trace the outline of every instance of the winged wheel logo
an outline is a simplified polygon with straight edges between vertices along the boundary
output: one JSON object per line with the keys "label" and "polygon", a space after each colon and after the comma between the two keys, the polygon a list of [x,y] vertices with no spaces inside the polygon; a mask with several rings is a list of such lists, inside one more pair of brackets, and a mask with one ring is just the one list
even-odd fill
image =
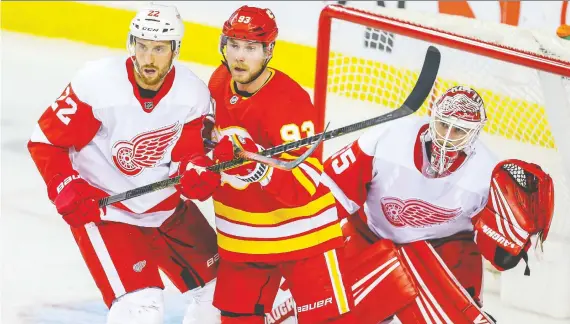
{"label": "winged wheel logo", "polygon": [[114,144],[112,148],[112,158],[115,165],[121,172],[128,176],[135,176],[139,174],[146,168],[156,167],[163,158],[168,147],[178,138],[178,134],[181,127],[177,122],[175,124],[147,132],[142,133],[136,136],[129,141],[119,141]]}

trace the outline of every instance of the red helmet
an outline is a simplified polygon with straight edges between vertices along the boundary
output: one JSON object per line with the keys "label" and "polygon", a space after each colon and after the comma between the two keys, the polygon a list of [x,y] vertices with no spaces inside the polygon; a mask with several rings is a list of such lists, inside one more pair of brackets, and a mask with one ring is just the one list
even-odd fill
{"label": "red helmet", "polygon": [[230,38],[235,38],[268,44],[273,43],[277,37],[278,33],[278,29],[275,21],[275,17],[270,9],[264,9],[255,7],[251,7],[244,5],[235,11],[223,25],[223,35]]}

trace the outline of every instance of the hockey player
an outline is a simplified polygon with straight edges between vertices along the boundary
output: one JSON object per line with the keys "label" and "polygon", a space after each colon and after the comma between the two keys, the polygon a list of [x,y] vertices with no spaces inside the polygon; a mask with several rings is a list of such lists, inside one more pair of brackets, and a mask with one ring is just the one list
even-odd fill
{"label": "hockey player", "polygon": [[[343,227],[347,244],[344,250],[350,267],[347,271],[355,304],[354,313],[360,323],[376,323],[394,314],[404,323],[452,322],[457,323],[488,323],[492,321],[479,308],[482,277],[482,255],[500,270],[514,268],[531,245],[530,236],[538,233],[540,240],[546,239],[553,212],[553,190],[551,178],[535,165],[516,160],[500,162],[477,138],[487,119],[482,99],[476,91],[468,87],[456,86],[445,92],[435,103],[431,118],[403,119],[372,128],[356,141],[330,157],[325,164],[322,183],[329,187],[337,199],[339,212],[344,216],[352,215]],[[391,302],[377,303],[388,294]]]}
{"label": "hockey player", "polygon": [[[292,171],[277,170],[259,163],[249,163],[222,174],[222,185],[213,194],[220,261],[214,304],[222,312],[222,323],[264,323],[264,313],[269,312],[282,276],[287,278],[290,290],[296,301],[299,323],[320,323],[328,319],[348,320],[351,298],[346,294],[341,271],[343,261],[337,249],[342,245],[342,235],[332,195],[329,191],[317,191],[317,178],[323,167],[318,157],[311,157]],[[234,147],[256,152],[264,147],[270,147],[312,135],[321,130],[315,128],[318,116],[307,92],[298,84],[282,72],[267,66],[272,57],[278,30],[271,10],[244,6],[233,13],[224,24],[220,45],[223,63],[210,77],[209,88],[216,103],[215,122],[216,146],[212,155],[218,163],[234,159]],[[293,159],[303,151],[279,156],[284,159]],[[210,171],[201,171],[201,176],[206,176]],[[306,201],[301,206],[296,201]]]}
{"label": "hockey player", "polygon": [[[57,99],[42,115],[28,144],[29,151],[47,186],[48,196],[71,229],[80,250],[109,310],[106,323],[121,324],[162,324],[164,310],[162,290],[164,286],[159,274],[159,269],[165,273],[181,292],[190,291],[190,298],[207,302],[190,307],[183,323],[202,323],[219,321],[219,312],[212,304],[217,262],[216,234],[193,202],[180,198],[186,191],[186,183],[197,175],[195,170],[185,168],[194,162],[207,163],[202,140],[203,123],[212,106],[208,87],[186,67],[176,62],[184,32],[184,26],[176,7],[156,5],[139,11],[131,22],[127,45],[130,56],[104,59],[88,63],[80,70]],[[97,206],[100,198],[168,178],[179,173],[183,174],[180,189],[169,188],[103,208]],[[219,175],[209,174],[202,178],[201,188],[192,187],[191,198],[207,198],[219,183]]]}

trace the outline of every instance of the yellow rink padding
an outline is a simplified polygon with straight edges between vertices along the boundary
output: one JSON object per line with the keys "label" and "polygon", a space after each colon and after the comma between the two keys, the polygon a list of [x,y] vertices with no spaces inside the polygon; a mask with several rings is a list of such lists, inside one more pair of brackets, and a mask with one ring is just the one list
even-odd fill
{"label": "yellow rink padding", "polygon": [[[94,45],[120,49],[125,48],[129,22],[134,17],[135,11],[69,1],[2,1],[1,6],[1,26],[3,30],[26,33],[44,37],[67,39]],[[394,108],[402,103],[413,87],[419,73],[379,62],[355,57],[344,56],[338,53],[331,53],[331,60],[329,64],[329,92],[350,98]],[[483,96],[490,120],[484,130],[489,133],[524,142],[554,149],[555,145],[545,114],[544,107],[538,104],[500,94],[495,91],[471,85]],[[280,40],[277,43],[271,64],[274,68],[284,71],[303,86],[313,88],[314,82],[316,48]],[[185,21],[186,30],[179,59],[205,65],[216,66],[220,64],[221,56],[218,51],[218,45],[221,26],[209,26]],[[438,78],[436,94],[459,83],[453,80]],[[428,101],[425,102],[419,114],[426,114],[428,110]]]}
{"label": "yellow rink padding", "polygon": [[[135,16],[135,11],[124,9],[105,7],[99,5],[80,3],[69,1],[1,1],[1,28],[4,30],[31,34],[44,37],[57,38],[62,38],[89,44],[119,49],[126,48],[126,41],[130,21]],[[218,66],[222,59],[218,49],[221,26],[209,26],[185,21],[185,35],[182,42],[180,60],[193,62],[211,66]],[[278,41],[274,51],[274,56],[271,62],[272,67],[286,72],[294,79],[305,87],[313,87],[316,55],[316,48],[285,41]]]}

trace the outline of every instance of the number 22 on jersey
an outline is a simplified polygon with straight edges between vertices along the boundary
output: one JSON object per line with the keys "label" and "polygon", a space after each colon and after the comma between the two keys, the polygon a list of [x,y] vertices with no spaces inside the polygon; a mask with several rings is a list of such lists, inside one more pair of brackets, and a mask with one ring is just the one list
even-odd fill
{"label": "number 22 on jersey", "polygon": [[[68,85],[64,91],[64,93],[58,98],[56,100],[51,106],[52,110],[56,112],[56,116],[66,125],[70,124],[71,119],[67,116],[77,113],[77,104],[70,96],[70,85]],[[70,106],[66,108],[60,107],[60,104],[63,102]]]}

